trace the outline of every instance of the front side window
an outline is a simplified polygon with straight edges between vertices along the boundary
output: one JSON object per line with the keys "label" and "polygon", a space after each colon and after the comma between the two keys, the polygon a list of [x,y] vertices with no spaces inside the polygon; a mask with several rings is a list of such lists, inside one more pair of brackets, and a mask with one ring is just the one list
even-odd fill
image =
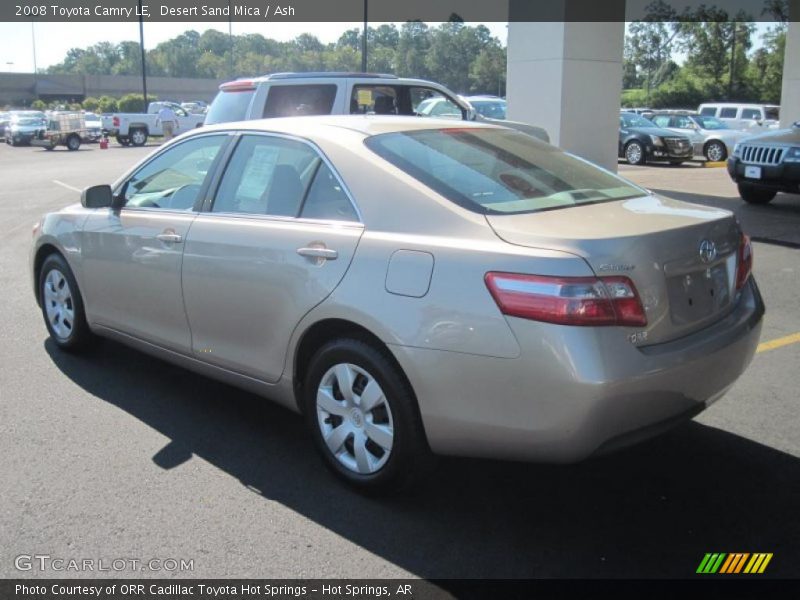
{"label": "front side window", "polygon": [[327,115],[331,113],[337,90],[336,84],[282,85],[273,84],[269,89],[263,114],[263,118],[323,115]]}
{"label": "front side window", "polygon": [[716,116],[716,107],[703,107],[701,111],[700,112],[701,115],[706,116]]}
{"label": "front side window", "polygon": [[761,111],[757,109],[742,109],[742,113],[741,118],[751,120],[761,120]]}
{"label": "front side window", "polygon": [[124,195],[126,207],[177,210],[193,210],[203,184],[227,136],[223,135],[195,137],[171,147],[149,162],[127,180],[120,192]]}
{"label": "front side window", "polygon": [[670,117],[663,115],[653,117],[652,122],[659,127],[670,127]]}
{"label": "front side window", "polygon": [[525,213],[644,196],[647,192],[608,172],[521,133],[504,129],[452,128],[388,133],[370,137],[364,142],[372,151],[448,199],[467,209],[484,214],[506,214]]}

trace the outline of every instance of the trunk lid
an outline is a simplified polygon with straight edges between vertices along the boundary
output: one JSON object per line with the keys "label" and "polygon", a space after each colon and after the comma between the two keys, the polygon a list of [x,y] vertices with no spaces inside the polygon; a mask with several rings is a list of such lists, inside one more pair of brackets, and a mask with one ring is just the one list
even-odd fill
{"label": "trunk lid", "polygon": [[598,276],[624,275],[634,282],[646,312],[648,325],[635,337],[637,345],[649,345],[665,342],[690,334],[724,317],[733,307],[740,230],[732,213],[724,210],[690,204],[653,195],[633,199],[578,206],[564,209],[512,215],[488,215],[487,220],[497,235],[506,242],[517,245],[561,250],[583,257]]}

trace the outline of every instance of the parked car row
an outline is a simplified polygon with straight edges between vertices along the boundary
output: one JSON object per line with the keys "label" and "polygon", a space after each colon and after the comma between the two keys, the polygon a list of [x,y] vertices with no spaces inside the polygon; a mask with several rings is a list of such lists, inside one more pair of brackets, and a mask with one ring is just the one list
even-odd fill
{"label": "parked car row", "polygon": [[[77,147],[82,142],[98,142],[102,136],[102,124],[99,116],[91,112],[79,111],[60,111],[14,110],[0,113],[0,135],[10,146],[28,145],[37,139],[42,139],[48,130],[59,129],[66,121],[62,117],[70,114],[70,123],[77,126],[71,128],[79,137]],[[76,147],[72,141],[72,148]]]}

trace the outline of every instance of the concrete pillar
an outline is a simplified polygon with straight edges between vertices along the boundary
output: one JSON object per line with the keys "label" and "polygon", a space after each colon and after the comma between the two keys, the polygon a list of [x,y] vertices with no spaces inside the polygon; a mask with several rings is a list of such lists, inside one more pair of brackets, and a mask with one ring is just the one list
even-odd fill
{"label": "concrete pillar", "polygon": [[793,123],[800,120],[800,0],[789,0],[789,16],[790,22],[788,27],[785,51],[781,99],[781,127],[789,127]]}
{"label": "concrete pillar", "polygon": [[562,11],[565,21],[547,22],[513,22],[514,4],[512,0],[508,36],[507,95],[508,105],[508,118],[541,126],[547,130],[553,144],[616,172],[624,36],[625,0],[603,0],[603,9],[619,15],[617,22],[572,22],[567,19],[586,9],[587,0],[550,0],[549,9]]}

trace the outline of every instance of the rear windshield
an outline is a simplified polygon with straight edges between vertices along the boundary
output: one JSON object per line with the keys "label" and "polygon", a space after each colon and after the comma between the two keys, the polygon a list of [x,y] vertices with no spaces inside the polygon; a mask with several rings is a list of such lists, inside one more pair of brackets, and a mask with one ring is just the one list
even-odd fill
{"label": "rear windshield", "polygon": [[207,125],[245,120],[247,117],[247,110],[253,97],[255,90],[247,90],[238,91],[220,91],[215,98],[210,107],[206,116],[205,123]]}
{"label": "rear windshield", "polygon": [[642,196],[647,192],[604,170],[522,133],[503,129],[475,129],[449,128],[382,134],[367,138],[365,144],[374,152],[448,199],[470,210],[484,214],[514,214],[535,212]]}

